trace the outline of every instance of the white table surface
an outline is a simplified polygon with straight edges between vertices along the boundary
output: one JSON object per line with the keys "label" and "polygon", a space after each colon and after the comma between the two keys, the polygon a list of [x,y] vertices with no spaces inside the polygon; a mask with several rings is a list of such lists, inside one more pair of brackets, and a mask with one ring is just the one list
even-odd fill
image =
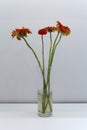
{"label": "white table surface", "polygon": [[38,117],[37,110],[37,104],[0,104],[0,130],[87,130],[87,104],[62,104],[57,103],[59,104],[53,104],[53,113],[52,117],[45,117],[47,118]]}

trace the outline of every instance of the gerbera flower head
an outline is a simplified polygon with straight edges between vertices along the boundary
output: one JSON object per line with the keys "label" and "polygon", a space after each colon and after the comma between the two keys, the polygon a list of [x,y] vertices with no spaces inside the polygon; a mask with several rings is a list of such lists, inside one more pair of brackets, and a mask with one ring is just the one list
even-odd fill
{"label": "gerbera flower head", "polygon": [[11,33],[12,38],[16,37],[18,40],[21,40],[22,37],[27,37],[27,34],[33,33],[30,31],[30,29],[23,27],[20,29],[18,29],[18,28],[12,31],[12,35]]}
{"label": "gerbera flower head", "polygon": [[46,27],[47,31],[50,32],[54,32],[58,30],[57,27],[53,26],[50,26]]}
{"label": "gerbera flower head", "polygon": [[61,22],[57,21],[57,25],[55,26],[59,29],[57,30],[64,35],[67,35],[65,36],[69,35],[71,31],[69,27],[62,25]]}
{"label": "gerbera flower head", "polygon": [[45,28],[38,30],[38,34],[41,35],[46,35],[47,33],[47,29]]}

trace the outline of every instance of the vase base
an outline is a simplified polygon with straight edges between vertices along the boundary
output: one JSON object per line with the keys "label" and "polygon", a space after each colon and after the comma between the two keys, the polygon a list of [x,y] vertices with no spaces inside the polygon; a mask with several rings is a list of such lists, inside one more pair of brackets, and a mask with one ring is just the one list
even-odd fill
{"label": "vase base", "polygon": [[39,112],[38,115],[38,116],[43,117],[51,117],[52,115],[52,113],[44,113],[44,114]]}

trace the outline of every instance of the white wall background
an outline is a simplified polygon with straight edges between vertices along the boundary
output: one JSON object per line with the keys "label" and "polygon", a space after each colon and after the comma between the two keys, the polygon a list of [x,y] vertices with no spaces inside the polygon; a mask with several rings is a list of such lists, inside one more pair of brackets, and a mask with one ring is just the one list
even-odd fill
{"label": "white wall background", "polygon": [[[52,74],[52,80],[53,100],[59,102],[87,102],[87,0],[71,0],[73,1],[67,0],[0,0],[0,102],[32,102],[37,101],[37,92],[38,88],[42,87],[42,80],[38,66],[32,54],[25,45],[23,41],[19,41],[11,38],[11,31],[16,28],[20,28],[24,26],[28,27],[32,30],[33,34],[28,37],[29,42],[36,51],[39,56],[41,55],[41,45],[40,36],[38,36],[37,31],[41,28],[45,26],[52,25],[56,25],[56,21],[59,20],[65,25],[69,26],[71,29],[71,35],[68,37],[63,37],[61,43],[58,47],[56,53],[53,65]],[[46,50],[48,46],[46,42]]]}

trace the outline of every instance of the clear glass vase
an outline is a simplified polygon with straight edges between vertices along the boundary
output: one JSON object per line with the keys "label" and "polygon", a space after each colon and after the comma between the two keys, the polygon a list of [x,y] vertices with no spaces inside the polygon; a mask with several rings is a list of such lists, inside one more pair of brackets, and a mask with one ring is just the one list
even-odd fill
{"label": "clear glass vase", "polygon": [[42,117],[50,117],[52,114],[52,91],[50,92],[48,92],[44,90],[38,90],[38,115]]}

